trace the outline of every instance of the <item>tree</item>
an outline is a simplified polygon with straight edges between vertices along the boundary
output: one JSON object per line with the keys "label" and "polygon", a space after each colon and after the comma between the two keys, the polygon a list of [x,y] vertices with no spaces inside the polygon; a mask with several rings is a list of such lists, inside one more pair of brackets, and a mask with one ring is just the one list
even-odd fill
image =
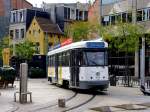
{"label": "tree", "polygon": [[22,58],[20,59],[30,60],[35,52],[34,47],[33,49],[34,46],[31,42],[27,41],[25,41],[25,42],[17,44],[16,47],[16,53],[17,57]]}
{"label": "tree", "polygon": [[73,41],[76,41],[74,42],[84,40],[88,40],[92,39],[92,38],[91,34],[97,30],[95,29],[97,29],[95,25],[89,22],[85,22],[81,21],[79,22],[74,22],[66,26],[65,30],[65,34],[68,38],[69,37],[73,38]]}
{"label": "tree", "polygon": [[111,50],[114,49],[115,49],[119,52],[124,52],[125,54],[125,77],[126,75],[125,80],[126,84],[128,84],[128,86],[132,86],[130,84],[131,76],[131,74],[129,70],[129,64],[128,66],[129,61],[128,56],[129,52],[132,53],[136,52],[135,51],[139,49],[139,45],[140,43],[139,41],[143,34],[145,33],[144,28],[142,25],[127,23],[119,23],[114,26],[112,25],[104,27],[99,30],[101,30],[100,35],[102,35],[103,36],[105,40],[109,42],[109,46]]}
{"label": "tree", "polygon": [[103,27],[101,27],[100,35],[102,35],[104,39],[105,40],[110,42],[109,46],[110,48],[114,47],[118,49],[120,51],[126,51],[127,46],[131,46],[128,49],[129,52],[132,52],[138,49],[139,43],[139,41],[141,37],[144,33],[144,29],[142,25],[133,24],[127,23],[119,23],[114,26],[112,25],[101,28]]}

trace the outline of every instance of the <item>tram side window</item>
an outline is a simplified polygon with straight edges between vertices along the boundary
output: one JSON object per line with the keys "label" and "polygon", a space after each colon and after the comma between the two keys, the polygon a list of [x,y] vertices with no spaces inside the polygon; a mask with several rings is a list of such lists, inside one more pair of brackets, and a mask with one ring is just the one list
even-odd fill
{"label": "tram side window", "polygon": [[62,66],[66,66],[65,57],[66,59],[65,53],[62,53]]}
{"label": "tram side window", "polygon": [[58,57],[58,62],[59,64],[57,65],[62,66],[62,54],[59,54]]}
{"label": "tram side window", "polygon": [[108,52],[105,52],[105,65],[108,65]]}
{"label": "tram side window", "polygon": [[66,52],[66,59],[65,57],[66,66],[69,66],[69,62],[70,56],[69,52]]}
{"label": "tram side window", "polygon": [[50,55],[48,58],[48,66],[52,66],[51,65]]}
{"label": "tram side window", "polygon": [[49,60],[49,65],[52,66],[52,58],[51,60],[52,57],[50,55]]}
{"label": "tram side window", "polygon": [[52,63],[51,61],[52,66],[55,66],[55,56],[52,56],[51,59]]}

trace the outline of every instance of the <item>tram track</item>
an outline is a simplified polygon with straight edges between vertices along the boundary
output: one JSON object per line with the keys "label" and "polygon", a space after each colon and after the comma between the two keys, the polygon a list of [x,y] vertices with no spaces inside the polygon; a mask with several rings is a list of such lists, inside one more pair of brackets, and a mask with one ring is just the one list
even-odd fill
{"label": "tram track", "polygon": [[68,102],[69,105],[75,102],[76,102],[76,104],[74,104],[71,106],[67,108],[65,108],[63,109],[62,107],[61,110],[59,110],[60,108],[58,108],[58,103],[56,103],[52,105],[50,105],[46,107],[39,108],[35,110],[29,111],[31,112],[35,111],[33,112],[39,112],[43,110],[46,110],[47,109],[52,111],[53,112],[52,110],[54,110],[58,112],[67,112],[72,110],[77,109],[87,104],[93,100],[96,96],[95,94],[88,96],[90,97],[82,100],[84,101],[81,103],[77,103],[81,96],[85,95],[84,96],[84,97],[88,97],[87,95],[89,94],[80,94],[77,92],[75,92],[74,95],[67,99],[66,100],[66,105]]}
{"label": "tram track", "polygon": [[[42,110],[49,108],[54,107],[58,105],[58,103],[56,103],[45,107],[39,108],[28,112],[33,112],[34,110],[34,112]],[[71,100],[76,97],[78,93],[76,91],[72,96],[66,99],[66,103],[67,102]]]}
{"label": "tram track", "polygon": [[89,99],[79,104],[65,110],[61,111],[62,112],[67,112],[78,108],[86,104],[87,104],[93,100],[96,96],[97,95],[92,95]]}
{"label": "tram track", "polygon": [[[81,107],[89,103],[95,99],[95,98],[99,93],[100,92],[96,93],[98,92],[93,92],[89,91],[91,92],[77,91],[78,90],[74,91],[74,95],[67,99],[65,99],[66,103],[66,106],[68,107],[64,108],[60,108],[58,107],[58,103],[56,103],[52,105],[46,106],[48,107],[39,108],[35,110],[34,111],[35,112],[39,112],[43,110],[51,110],[51,112],[56,112],[54,111],[61,112],[70,112],[80,108]],[[33,111],[29,111],[32,112],[33,112]]]}

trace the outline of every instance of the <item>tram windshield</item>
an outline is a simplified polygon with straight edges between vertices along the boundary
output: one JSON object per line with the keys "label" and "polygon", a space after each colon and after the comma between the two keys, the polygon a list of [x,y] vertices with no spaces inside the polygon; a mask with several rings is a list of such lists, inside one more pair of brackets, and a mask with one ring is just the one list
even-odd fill
{"label": "tram windshield", "polygon": [[104,66],[108,65],[108,63],[107,52],[105,51],[99,52],[101,51],[87,51],[83,52],[83,55],[79,58],[81,58],[80,62],[81,60],[81,65],[90,66]]}

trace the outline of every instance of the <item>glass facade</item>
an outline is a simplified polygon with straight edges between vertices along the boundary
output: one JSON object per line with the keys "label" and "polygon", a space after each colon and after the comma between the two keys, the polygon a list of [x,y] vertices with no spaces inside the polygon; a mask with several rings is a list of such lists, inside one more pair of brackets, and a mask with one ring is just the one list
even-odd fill
{"label": "glass facade", "polygon": [[120,0],[100,0],[102,1],[102,5],[116,3],[114,2],[122,1]]}

